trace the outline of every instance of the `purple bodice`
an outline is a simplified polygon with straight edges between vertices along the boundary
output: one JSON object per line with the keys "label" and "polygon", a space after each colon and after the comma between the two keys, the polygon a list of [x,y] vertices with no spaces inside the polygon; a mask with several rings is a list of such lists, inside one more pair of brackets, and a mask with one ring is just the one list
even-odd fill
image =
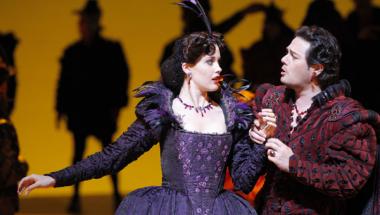
{"label": "purple bodice", "polygon": [[226,164],[230,151],[232,143],[232,134],[205,134],[185,131],[172,128],[169,132],[168,136],[161,145],[161,156],[163,179],[163,186],[171,188],[188,195],[192,203],[197,214],[210,214],[214,198],[222,191],[224,182]]}

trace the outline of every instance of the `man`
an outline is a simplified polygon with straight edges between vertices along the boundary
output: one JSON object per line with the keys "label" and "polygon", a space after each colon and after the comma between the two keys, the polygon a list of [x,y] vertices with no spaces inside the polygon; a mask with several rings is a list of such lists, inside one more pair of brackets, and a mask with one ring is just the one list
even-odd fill
{"label": "man", "polygon": [[[129,75],[129,71],[123,51],[119,42],[109,40],[101,36],[101,28],[100,23],[101,11],[98,6],[97,1],[89,0],[83,9],[78,11],[79,17],[79,27],[81,39],[68,47],[65,51],[64,55],[61,60],[61,72],[58,84],[56,109],[58,114],[57,120],[58,126],[60,120],[65,117],[67,120],[68,128],[73,134],[75,147],[73,163],[80,161],[83,156],[85,148],[85,142],[88,136],[93,135],[101,142],[103,147],[110,143],[113,135],[116,129],[117,120],[119,112],[122,107],[127,105],[128,99],[127,95]],[[70,212],[80,212],[79,191],[79,186],[77,183],[69,209]],[[118,187],[117,176],[113,175],[112,177],[114,192],[115,208],[119,203],[121,199]]]}
{"label": "man", "polygon": [[[287,53],[282,59],[281,81],[284,86],[263,85],[257,89],[254,110],[254,114],[263,119],[260,124],[259,120],[255,121],[254,128],[249,131],[252,140],[258,144],[266,144],[268,160],[266,182],[256,203],[259,212],[264,215],[269,214],[319,214],[323,215],[336,214],[379,214],[374,206],[379,204],[377,200],[378,191],[371,189],[366,195],[366,202],[352,209],[347,209],[354,204],[348,204],[348,200],[361,192],[366,191],[365,187],[372,187],[378,176],[378,171],[374,168],[378,153],[377,140],[375,130],[380,126],[380,118],[378,114],[372,111],[366,110],[356,101],[346,96],[350,92],[350,87],[347,81],[338,81],[339,63],[341,53],[335,37],[321,27],[301,27],[296,33],[295,37],[287,48]],[[276,131],[271,139],[261,124],[267,122],[271,124],[275,118]],[[249,191],[254,181],[247,180],[251,177],[247,174],[246,185],[239,189]]]}

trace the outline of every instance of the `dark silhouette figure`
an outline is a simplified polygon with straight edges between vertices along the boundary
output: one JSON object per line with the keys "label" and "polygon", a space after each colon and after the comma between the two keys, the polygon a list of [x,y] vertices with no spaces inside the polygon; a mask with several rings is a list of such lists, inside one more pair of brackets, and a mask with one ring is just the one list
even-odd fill
{"label": "dark silhouette figure", "polygon": [[[99,22],[101,16],[101,12],[96,1],[89,0],[82,10],[78,11],[79,17],[79,28],[81,35],[81,39],[68,47],[65,51],[61,61],[61,72],[58,84],[56,109],[58,113],[58,123],[63,116],[67,118],[68,129],[73,133],[75,147],[73,161],[75,163],[82,160],[85,148],[85,143],[88,136],[93,135],[101,141],[103,148],[112,141],[112,137],[116,129],[119,112],[121,108],[127,105],[128,101],[127,95],[129,76],[129,69],[121,46],[119,42],[112,41],[102,37],[100,33],[101,29]],[[79,189],[79,184],[76,183],[71,203],[68,210],[72,212],[80,212]],[[115,173],[112,177],[114,192],[115,207],[119,204],[121,197],[119,191],[117,177]]]}
{"label": "dark silhouette figure", "polygon": [[12,215],[16,213],[19,207],[19,202],[17,190],[17,183],[21,178],[25,176],[28,168],[26,162],[20,162],[18,158],[19,154],[19,146],[16,131],[9,118],[7,104],[8,106],[7,97],[7,93],[9,73],[8,69],[0,65],[0,215]]}
{"label": "dark silhouette figure", "polygon": [[263,10],[265,13],[265,18],[262,33],[262,39],[255,43],[247,49],[242,49],[241,53],[243,61],[243,69],[244,79],[248,80],[252,83],[253,91],[260,84],[264,83],[279,84],[281,68],[281,58],[286,52],[286,48],[292,39],[294,34],[292,29],[282,20],[282,11],[277,8],[274,4],[272,4]]}
{"label": "dark silhouette figure", "polygon": [[[181,16],[184,26],[182,33],[184,34],[174,39],[165,46],[164,51],[160,60],[160,65],[169,57],[171,56],[175,41],[182,36],[193,32],[202,31],[206,31],[206,27],[200,18],[194,13],[190,10],[181,7]],[[210,22],[214,31],[225,35],[227,33],[240,23],[247,14],[262,10],[262,5],[252,4],[247,7],[237,12],[230,17],[226,19],[222,22],[218,24],[213,23],[212,19],[210,18]],[[221,49],[222,55],[220,65],[222,69],[222,75],[228,75],[229,80],[236,78],[236,74],[232,67],[234,60],[232,53],[226,43],[222,51]],[[212,8],[209,0],[199,0],[204,9],[207,16],[210,17],[209,14]]]}
{"label": "dark silhouette figure", "polygon": [[337,38],[340,44],[343,36],[343,25],[344,21],[341,15],[337,9],[336,10],[335,4],[333,0],[315,0],[310,3],[307,12],[301,26],[310,26],[315,25],[323,28],[327,30],[331,33]]}
{"label": "dark silhouette figure", "polygon": [[342,70],[343,76],[351,81],[353,90],[352,91],[352,96],[363,104],[367,108],[380,112],[380,104],[377,98],[372,95],[375,93],[380,92],[380,85],[376,77],[380,71],[378,66],[380,45],[380,8],[373,6],[370,0],[354,0],[355,8],[349,15],[345,23],[345,37],[344,50]]}
{"label": "dark silhouette figure", "polygon": [[18,43],[18,40],[13,33],[6,33],[4,34],[0,33],[0,64],[4,64],[9,72],[9,75],[7,83],[7,92],[8,108],[8,112],[10,115],[13,111],[15,105],[15,101],[17,85],[17,73],[14,55],[14,53]]}

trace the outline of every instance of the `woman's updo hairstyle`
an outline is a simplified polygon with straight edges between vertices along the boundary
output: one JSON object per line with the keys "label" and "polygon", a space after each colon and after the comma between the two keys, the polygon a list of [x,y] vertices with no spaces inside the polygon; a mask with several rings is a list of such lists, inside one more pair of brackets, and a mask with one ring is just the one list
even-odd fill
{"label": "woman's updo hairstyle", "polygon": [[204,55],[213,55],[216,49],[215,46],[218,46],[221,51],[224,47],[223,38],[221,34],[213,32],[211,36],[206,32],[194,32],[178,39],[175,43],[173,50],[172,55],[162,63],[161,68],[161,77],[164,85],[174,92],[175,96],[179,94],[185,78],[185,74],[182,68],[182,63],[186,63],[191,65],[195,65]]}

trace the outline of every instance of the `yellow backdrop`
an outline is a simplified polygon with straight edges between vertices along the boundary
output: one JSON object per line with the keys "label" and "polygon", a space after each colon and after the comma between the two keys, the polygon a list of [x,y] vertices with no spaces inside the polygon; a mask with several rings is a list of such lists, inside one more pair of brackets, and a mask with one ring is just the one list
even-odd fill
{"label": "yellow backdrop", "polygon": [[[70,134],[62,124],[59,130],[55,125],[55,114],[54,109],[56,85],[59,72],[59,66],[58,61],[65,47],[78,38],[77,25],[77,17],[71,12],[83,6],[85,0],[66,0],[62,1],[42,0],[27,1],[23,0],[0,0],[0,31],[4,32],[13,31],[21,41],[16,51],[19,85],[15,110],[13,120],[17,128],[22,152],[30,164],[30,173],[46,173],[69,165],[71,161],[73,148]],[[180,13],[178,8],[171,3],[176,0],[99,0],[104,13],[102,21],[104,28],[104,35],[121,41],[123,45],[129,61],[131,70],[131,90],[147,80],[155,80],[159,78],[158,61],[161,55],[163,46],[170,40],[180,34],[181,24],[179,20]],[[161,176],[159,153],[157,146],[122,171],[120,183],[123,192],[128,192],[139,187],[160,184]],[[236,59],[234,67],[236,71],[241,72],[239,50],[249,45],[260,37],[262,15],[258,14],[249,16],[238,26],[225,37],[231,47]],[[299,26],[304,16],[309,0],[278,0],[277,4],[285,10],[285,20],[291,27],[295,28]],[[268,4],[269,0],[256,1],[248,0],[212,0],[213,10],[211,15],[216,23],[252,2],[262,2]],[[85,182],[82,187],[82,194],[101,194],[111,192],[110,178]],[[134,107],[139,100],[133,98],[129,107],[123,110],[115,137],[121,134],[135,118],[134,113]],[[33,192],[32,196],[45,195],[68,195],[72,188],[60,188]],[[345,17],[353,6],[351,0],[340,0],[335,3]],[[101,145],[93,139],[89,140],[86,151],[87,155],[99,150]],[[379,5],[380,0],[374,2]]]}

